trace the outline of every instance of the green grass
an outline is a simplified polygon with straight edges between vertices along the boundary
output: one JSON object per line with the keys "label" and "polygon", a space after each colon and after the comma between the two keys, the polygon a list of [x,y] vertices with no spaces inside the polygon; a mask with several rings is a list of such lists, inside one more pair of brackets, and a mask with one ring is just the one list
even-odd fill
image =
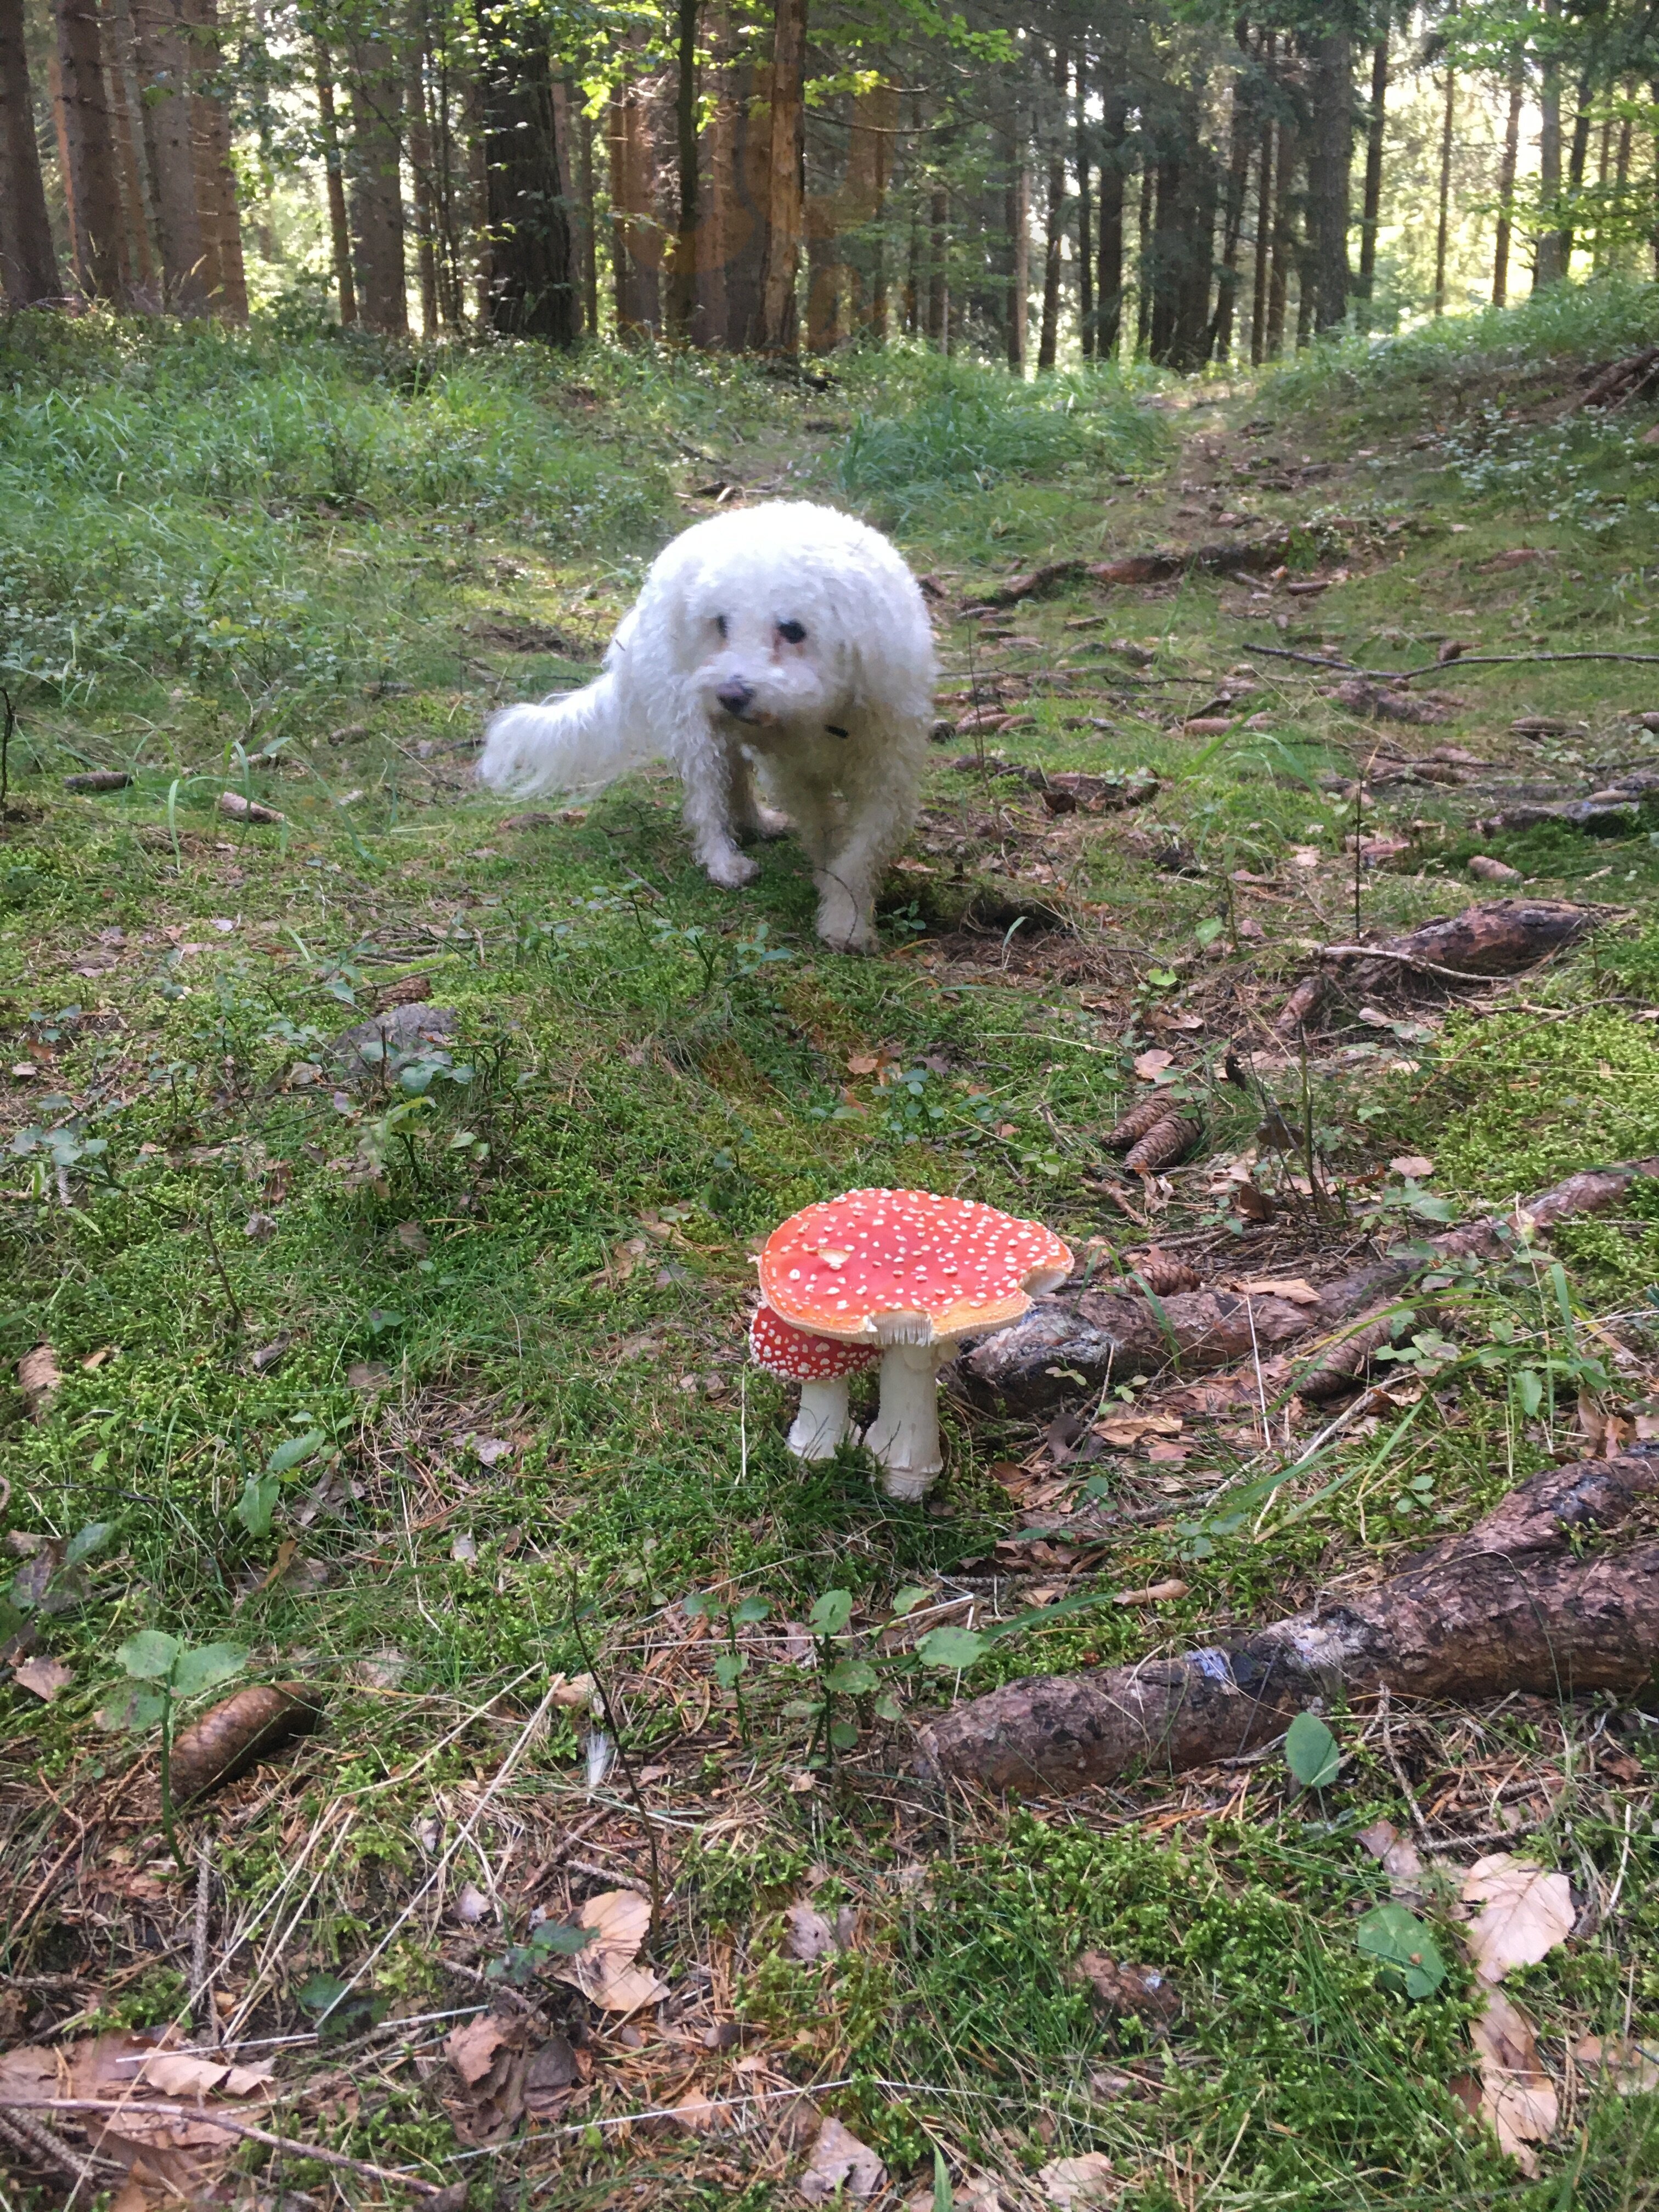
{"label": "green grass", "polygon": [[[1352,811],[1322,784],[1376,743],[1322,685],[1262,646],[1411,658],[1450,620],[1475,639],[1640,640],[1634,495],[1607,532],[1533,513],[1507,463],[1351,454],[1315,495],[1250,491],[1267,524],[1348,515],[1351,577],[1284,627],[1214,578],[1103,599],[1085,587],[1028,603],[984,638],[954,611],[1034,556],[1126,550],[1209,529],[1182,483],[1228,471],[1262,448],[1235,424],[1273,410],[1267,447],[1300,453],[1316,399],[1333,443],[1351,404],[1290,371],[1200,426],[1115,379],[1013,386],[981,368],[902,352],[843,364],[827,396],[735,365],[493,345],[475,353],[272,335],[186,337],[88,320],[9,325],[0,596],[19,719],[0,834],[5,1272],[0,1355],[49,1340],[64,1375],[47,1418],[0,1407],[9,1529],[62,1538],[106,1522],[110,1534],[31,1616],[75,1679],[52,1705],[4,1690],[15,1863],[49,1866],[70,1838],[33,1777],[86,1808],[144,1748],[100,1729],[135,1629],[248,1645],[259,1677],[307,1672],[329,1691],[326,1730],[244,1784],[218,1832],[227,1911],[301,1904],[282,1887],[319,1819],[339,1847],[283,1942],[240,1960],[258,2033],[300,2032],[300,1990],[363,1961],[428,1869],[434,1820],[453,1840],[551,1673],[598,1666],[629,1735],[672,1881],[658,1964],[683,1993],[694,1962],[720,1978],[720,2005],[747,2025],[742,2048],[596,2045],[593,2111],[614,2116],[697,2081],[735,2093],[747,2052],[826,2094],[908,2190],[933,2158],[1029,2174],[1084,2148],[1109,2151],[1127,2203],[1404,2207],[1652,2203],[1654,2100],[1586,2100],[1529,2189],[1458,2118],[1468,1990],[1455,1970],[1435,1998],[1391,1997],[1354,1946],[1380,1879],[1353,1832],[1380,1810],[1404,1822],[1395,1775],[1361,1721],[1333,1717],[1351,1754],[1342,1781],[1310,1803],[1277,1763],[1025,1811],[945,1799],[912,1772],[913,1744],[857,1687],[827,1709],[804,1646],[775,1640],[826,1590],[856,1601],[835,1656],[923,1711],[958,1693],[893,1624],[900,1592],[988,1572],[1019,1520],[993,1468],[1040,1443],[1032,1425],[952,1404],[950,1468],[926,1508],[881,1499],[857,1450],[804,1470],[783,1449],[786,1394],[744,1370],[750,1250],[787,1212],[859,1182],[921,1182],[1039,1216],[1079,1243],[1139,1233],[1102,1189],[1132,1060],[1151,1044],[1179,1053],[1206,1116],[1158,1232],[1215,1234],[1214,1273],[1256,1265],[1211,1169],[1255,1143],[1273,1103],[1304,1128],[1346,1213],[1323,1225],[1281,1184],[1291,1230],[1264,1265],[1423,1226],[1390,1158],[1421,1149],[1458,1212],[1659,1142],[1647,833],[1610,840],[1468,827],[1478,793],[1385,787],[1370,826],[1418,826],[1413,863],[1361,884],[1362,924],[1380,929],[1451,910],[1473,890],[1462,864],[1477,848],[1522,866],[1538,890],[1620,907],[1590,949],[1528,981],[1518,1011],[1393,1006],[1299,1061],[1221,1073],[1255,1051],[1308,946],[1351,927]],[[943,753],[869,961],[826,953],[811,934],[812,889],[793,844],[735,901],[690,866],[676,793],[643,775],[589,805],[511,828],[470,783],[471,740],[484,712],[589,662],[642,562],[716,478],[829,489],[896,530],[917,569],[956,570],[941,622],[947,694],[996,685],[1027,718],[988,742],[1046,767],[1158,773],[1154,802],[1121,815],[1057,817]],[[963,1692],[1036,1668],[1136,1659],[1271,1616],[1334,1577],[1465,1523],[1566,1444],[1579,1382],[1640,1305],[1654,1255],[1647,1209],[1559,1238],[1565,1343],[1555,1285],[1528,1267],[1495,1273],[1443,1313],[1450,1364],[1421,1354],[1434,1384],[1282,1490],[1199,1513],[1255,1439],[1193,1430],[1185,1469],[1131,1457],[1079,1470],[1135,1516],[1070,1577],[1063,1529],[1006,1608],[1048,1587],[1092,1601],[992,1644]],[[1621,1907],[1518,1985],[1553,2065],[1565,2038],[1653,2033],[1651,1838],[1595,1769],[1610,1742],[1653,1758],[1626,1711],[1535,1705],[1400,1723],[1429,1802],[1475,1759],[1569,1778],[1530,1845]],[[454,1882],[501,1879],[504,1923],[411,1921],[371,1980],[401,2010],[466,2001],[442,1960],[523,1940],[520,1883],[595,1811],[582,1770],[586,1715],[559,1709],[460,1855]],[[762,2211],[791,2201],[738,2145],[563,2138],[483,2163],[502,2192],[528,2173],[557,2206],[654,2200]],[[1523,711],[1586,726],[1588,736],[1528,742],[1528,766],[1570,781],[1620,751],[1640,679],[1599,668],[1471,671],[1434,740],[1515,751],[1506,724]],[[453,1012],[448,1061],[340,1084],[331,1041],[411,980]],[[318,2118],[312,2140],[450,2177],[449,2123],[411,2087]],[[1167,1971],[1186,2008],[1165,2042],[1101,2017],[1071,1978],[1089,1948]],[[126,1918],[106,1929],[117,1970],[58,2006],[100,2024],[170,2019],[182,2001]],[[680,1601],[763,1597],[738,1709]],[[816,1966],[788,1957],[780,1915],[811,1887],[820,1911],[857,1907],[854,1953]],[[84,1955],[55,1902],[6,1941],[11,1973],[76,1971]],[[1269,726],[1200,740],[1178,726],[1240,662]],[[1439,334],[1484,359],[1538,342],[1525,309],[1510,325]],[[98,798],[58,780],[87,763],[133,764],[134,781]],[[1111,1601],[1178,1571],[1189,1592],[1155,1613]],[[1489,569],[1519,539],[1560,556],[1536,573]],[[217,799],[239,789],[287,817],[233,824]],[[1127,635],[1154,655],[1132,687],[1122,659],[1093,649]],[[155,1911],[185,1929],[190,1900],[169,1875]],[[640,1841],[625,1808],[583,1850]],[[1528,1414],[1522,1372],[1566,1362]],[[1155,860],[1178,836],[1202,872],[1171,875]],[[1103,2101],[1090,2075],[1118,2067],[1144,2078]]]}

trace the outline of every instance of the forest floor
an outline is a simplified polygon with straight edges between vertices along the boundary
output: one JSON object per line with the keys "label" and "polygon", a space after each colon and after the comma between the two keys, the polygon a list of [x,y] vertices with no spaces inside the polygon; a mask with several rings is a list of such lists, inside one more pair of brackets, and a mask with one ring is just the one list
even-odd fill
{"label": "forest floor", "polygon": [[[1576,1169],[1659,1152],[1659,810],[1480,830],[1504,805],[1578,799],[1659,759],[1654,405],[1577,410],[1581,374],[1659,336],[1655,295],[1609,293],[1226,388],[1069,379],[1050,399],[908,356],[854,363],[820,389],[711,366],[421,353],[13,328],[0,562],[15,727],[0,853],[3,1317],[7,1686],[0,1692],[0,2093],[120,2102],[0,2113],[15,2202],[365,2202],[775,2208],[854,2197],[888,2208],[1643,2207],[1659,2195],[1659,1718],[1614,1697],[1330,1712],[1340,1770],[1304,1789],[1279,1747],[1215,1766],[1009,1803],[917,1772],[916,1722],[1009,1678],[1182,1650],[1381,1575],[1532,1474],[1659,1416],[1659,1195],[1493,1267],[1396,1349],[1386,1395],[1288,1474],[1334,1411],[1268,1397],[1206,1420],[1137,1375],[1054,1420],[948,1401],[948,1471],[924,1507],[885,1502],[857,1449],[806,1468],[786,1454],[787,1392],[745,1363],[753,1250],[793,1208],[860,1183],[953,1189],[1048,1222],[1099,1273],[1155,1242],[1212,1281],[1325,1281],[1379,1241],[1500,1206]],[[665,773],[573,805],[502,806],[471,779],[483,713],[589,671],[656,544],[716,505],[786,490],[846,500],[892,532],[932,592],[945,668],[937,763],[871,960],[823,951],[801,853],[786,841],[736,896],[692,868]],[[1304,1049],[1273,1021],[1319,946],[1391,933],[1502,893],[1472,856],[1597,911],[1586,942],[1509,982],[1432,984],[1337,1008]],[[1536,2124],[1511,2159],[1484,2122],[1460,1873],[1507,1844],[1571,1887],[1566,1924],[1510,1976],[1512,2078]],[[307,1685],[322,1724],[177,1814],[178,1863],[157,1818],[158,1707],[180,1725],[243,1681]],[[1438,1983],[1414,1997],[1355,1934],[1392,1879],[1358,1838],[1383,1819],[1449,1875],[1416,1895]],[[1287,532],[1282,563],[1112,589],[1075,572],[1006,608],[974,611],[1034,568]],[[1202,1115],[1195,1156],[1139,1179],[1102,1140],[1159,1071]],[[1432,726],[1374,718],[1334,695],[1346,670],[1421,667],[1455,642]],[[343,1033],[407,1005],[441,1010],[392,1065],[352,1054]],[[1164,1976],[1144,2002],[1103,2002],[1084,1953]]]}

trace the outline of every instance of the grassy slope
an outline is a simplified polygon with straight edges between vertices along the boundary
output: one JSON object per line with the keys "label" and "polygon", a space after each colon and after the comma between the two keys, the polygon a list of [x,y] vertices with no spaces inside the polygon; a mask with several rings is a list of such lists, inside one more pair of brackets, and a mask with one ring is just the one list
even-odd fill
{"label": "grassy slope", "polygon": [[[541,1678],[595,1662],[624,1707],[672,1874],[659,1948],[692,2029],[735,2011],[743,2049],[595,2043],[581,2118],[680,2094],[854,2077],[827,2101],[924,2179],[933,2142],[1009,2176],[1090,2145],[1134,2182],[1133,2202],[1321,2206],[1513,2199],[1513,2172],[1460,2122],[1462,1971],[1418,2006],[1392,1998],[1354,1947],[1351,1917],[1378,1893],[1352,1832],[1398,1790],[1373,1737],[1321,1806],[1286,1795],[1277,1764],[1010,1816],[951,1809],[905,1778],[907,1736],[855,1696],[834,1717],[852,1734],[832,1771],[804,1647],[779,1636],[823,1590],[849,1590],[860,1653],[905,1589],[957,1593],[1018,1519],[992,1466],[1032,1453],[1031,1431],[957,1413],[951,1468],[926,1510],[884,1505],[856,1453],[805,1475],[782,1449],[783,1397],[742,1369],[753,1241],[815,1196],[860,1182],[919,1182],[1039,1214],[1077,1240],[1122,1236],[1099,1138],[1134,1085],[1127,1060],[1150,1042],[1180,1047],[1209,1113],[1205,1160],[1251,1143],[1260,1106],[1204,1075],[1227,1037],[1260,1049],[1297,949],[1345,928],[1350,823],[1319,782],[1376,740],[1265,643],[1409,665],[1452,633],[1495,651],[1589,643],[1653,650],[1651,418],[1559,426],[1540,419],[1578,362],[1650,326],[1650,295],[1188,403],[1076,382],[1059,409],[1015,410],[992,380],[904,361],[855,365],[828,395],[739,371],[527,352],[458,365],[319,345],[15,337],[1,433],[4,651],[19,712],[0,922],[13,1164],[3,1349],[50,1338],[66,1376],[34,1426],[12,1399],[4,1440],[13,1530],[113,1523],[85,1603],[53,1613],[42,1638],[76,1679],[51,1707],[7,1692],[14,1864],[50,1864],[72,1833],[28,1774],[86,1812],[133,1758],[100,1732],[117,1646],[146,1625],[251,1646],[261,1674],[305,1669],[331,1698],[326,1739],[228,1793],[216,1849],[232,1914],[275,1894],[313,1821],[338,1823],[302,1914],[241,1952],[223,1984],[277,2034],[301,2023],[307,1978],[349,1968],[422,1877],[422,1823],[458,1821],[512,1744]],[[1054,769],[1151,767],[1166,780],[1153,809],[1207,872],[1159,873],[1124,836],[1125,817],[1052,820],[941,756],[886,957],[824,956],[810,936],[810,886],[791,846],[733,902],[687,866],[674,792],[650,777],[526,828],[467,784],[480,712],[577,676],[631,594],[641,560],[720,480],[846,495],[949,572],[949,690],[1011,693],[1023,671],[1073,672],[994,742]],[[1529,982],[1522,1011],[1358,1029],[1310,1072],[1309,1118],[1352,1206],[1411,1195],[1386,1163],[1420,1147],[1455,1207],[1659,1143],[1650,836],[1474,838],[1474,799],[1436,785],[1380,793],[1373,820],[1413,823],[1417,866],[1365,878],[1367,926],[1449,910],[1479,843],[1542,890],[1618,902],[1594,952]],[[1085,1612],[999,1646],[970,1680],[1156,1650],[1299,1600],[1320,1577],[1398,1552],[1431,1515],[1461,1522],[1559,1440],[1511,1370],[1577,1356],[1532,1279],[1489,1287],[1460,1333],[1495,1349],[1408,1412],[1407,1431],[1353,1438],[1260,1516],[1183,1519],[1183,1503],[1249,1455],[1239,1436],[1204,1438],[1186,1468],[1107,1459],[1088,1472],[1142,1513],[1066,1584],[1064,1549],[1012,1557],[1003,1611],[1180,1571],[1191,1593],[1144,1611]],[[1430,1803],[1471,1766],[1534,1783],[1540,1850],[1622,1902],[1594,1934],[1519,1978],[1553,2037],[1655,2026],[1653,1861],[1644,1788],[1596,1769],[1601,1715],[1522,1705],[1397,1733]],[[562,1714],[518,1769],[442,1893],[496,1889],[506,1925],[406,1923],[372,1977],[401,2009],[467,2000],[437,1954],[481,1961],[603,1878],[543,1863],[584,1797],[576,1730]],[[99,1868],[117,1956],[9,2024],[171,2017],[189,1901],[117,1807],[65,1891],[11,1941],[12,1972],[88,1974],[78,1911]],[[1224,506],[1346,548],[1346,580],[1312,603],[1197,582],[1022,606],[1006,624],[957,612],[1012,565],[1202,534]],[[1658,743],[1620,714],[1659,705],[1659,670],[1585,665],[1468,671],[1435,739],[1569,776]],[[753,2204],[790,2201],[770,2124],[738,2143],[573,2133],[544,2201]],[[303,1078],[329,1038],[419,979],[457,1017],[463,1079],[356,1095]],[[1548,2153],[1537,2203],[1647,2202],[1650,2114],[1583,2100]],[[376,2159],[440,2162],[450,2131],[407,2073],[302,2131]],[[1085,1946],[1168,1969],[1188,2002],[1167,2045],[1103,2024],[1065,1972]],[[1656,1233],[1639,1222],[1564,1238],[1589,1313],[1639,1312]],[[740,1707],[677,1602],[760,1595]],[[1171,726],[1252,660],[1267,725],[1216,743]],[[785,1955],[781,1911],[860,1910],[855,1948],[804,1965]],[[621,1792],[577,1853],[642,1875],[641,1828]],[[1230,1232],[1203,1164],[1176,1177],[1159,1225]],[[234,1511],[286,1437],[311,1440],[252,1535]],[[1114,689],[1111,637],[1155,653],[1153,690]],[[129,790],[66,796],[59,779],[82,765],[132,764]],[[281,829],[234,826],[214,811],[226,787],[276,806]],[[1300,1126],[1302,1070],[1266,1065],[1261,1079]],[[1351,1237],[1286,1231],[1248,1264]],[[1518,740],[1522,713],[1583,723],[1584,733]],[[951,1692],[900,1668],[901,1702]],[[1103,2100],[1102,2066],[1127,2065],[1131,2092]],[[483,2170],[550,2169],[544,2146]]]}

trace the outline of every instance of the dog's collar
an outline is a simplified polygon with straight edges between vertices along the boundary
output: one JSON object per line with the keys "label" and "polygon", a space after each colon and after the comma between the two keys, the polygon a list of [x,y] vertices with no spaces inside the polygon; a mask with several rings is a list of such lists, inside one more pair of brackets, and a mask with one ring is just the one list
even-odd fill
{"label": "dog's collar", "polygon": [[824,726],[826,733],[836,738],[844,739],[848,738],[850,734],[848,730],[839,726],[826,724]]}

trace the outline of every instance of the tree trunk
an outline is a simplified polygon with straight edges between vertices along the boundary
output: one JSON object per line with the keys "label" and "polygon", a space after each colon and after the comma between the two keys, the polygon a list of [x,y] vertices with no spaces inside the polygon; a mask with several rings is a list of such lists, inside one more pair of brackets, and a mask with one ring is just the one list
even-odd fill
{"label": "tree trunk", "polygon": [[1079,52],[1076,67],[1076,167],[1078,184],[1078,271],[1079,337],[1083,359],[1093,360],[1097,350],[1097,318],[1094,288],[1093,205],[1091,182],[1091,151],[1087,118],[1087,49]]}
{"label": "tree trunk", "polygon": [[[735,64],[732,72],[731,125],[732,156],[726,173],[729,189],[724,241],[727,346],[739,352],[759,346],[770,152],[769,67],[744,60]],[[728,27],[728,40],[735,52],[738,33]]]}
{"label": "tree trunk", "polygon": [[223,319],[246,323],[248,308],[238,191],[232,162],[228,108],[221,82],[222,62],[216,0],[189,0],[192,88],[191,106],[199,221],[203,233],[204,276],[213,311]]}
{"label": "tree trunk", "polygon": [[1386,34],[1373,47],[1362,218],[1360,258],[1356,292],[1368,307],[1373,297],[1384,155],[1390,43]]}
{"label": "tree trunk", "polygon": [[1265,358],[1269,272],[1272,257],[1272,229],[1273,212],[1273,126],[1270,120],[1262,130],[1257,165],[1256,233],[1254,260],[1250,346],[1251,366],[1259,368]]}
{"label": "tree trunk", "polygon": [[313,41],[313,67],[323,151],[333,265],[341,326],[354,326],[358,317],[351,259],[341,149],[335,101],[331,58],[327,46],[319,40]]}
{"label": "tree trunk", "polygon": [[204,314],[210,307],[204,279],[204,242],[198,194],[190,90],[190,63],[184,15],[176,0],[131,0],[131,9],[147,155],[155,191],[164,303],[168,311],[187,317]]}
{"label": "tree trunk", "polygon": [[441,20],[436,40],[430,36],[432,20],[428,15],[428,40],[433,210],[439,313],[444,328],[457,332],[465,325],[465,276],[459,165],[450,37],[447,22]]}
{"label": "tree trunk", "polygon": [[1353,86],[1352,41],[1345,33],[1328,33],[1317,39],[1314,50],[1311,131],[1309,144],[1309,192],[1310,240],[1316,329],[1322,332],[1339,327],[1346,320],[1351,281],[1347,241],[1350,218]]}
{"label": "tree trunk", "polygon": [[428,25],[425,0],[411,0],[407,30],[405,106],[408,118],[408,150],[411,179],[422,333],[428,340],[437,334],[441,321],[438,285],[436,242],[437,193],[428,94]]}
{"label": "tree trunk", "polygon": [[[659,240],[654,220],[653,168],[648,106],[636,76],[625,76],[612,93],[609,110],[609,131],[613,268],[617,335],[631,338],[653,337],[660,328]],[[628,46],[636,51],[643,46],[643,33],[636,29],[629,35]]]}
{"label": "tree trunk", "polygon": [[1037,368],[1038,374],[1054,370],[1056,362],[1062,273],[1062,241],[1066,194],[1065,125],[1070,59],[1064,46],[1055,46],[1053,67],[1058,112],[1048,167],[1043,290]]}
{"label": "tree trunk", "polygon": [[556,154],[550,60],[545,24],[540,18],[520,18],[498,0],[478,8],[490,264],[489,324],[497,331],[568,347],[577,336],[577,301],[572,281],[569,232]]}
{"label": "tree trunk", "polygon": [[929,207],[928,267],[926,334],[930,343],[948,354],[951,341],[948,269],[949,234],[948,231],[949,202],[945,188],[937,182],[931,191]]}
{"label": "tree trunk", "polygon": [[66,156],[64,183],[76,283],[88,300],[113,301],[120,297],[124,227],[114,140],[105,90],[105,60],[95,0],[57,0],[58,56],[63,141]]}
{"label": "tree trunk", "polygon": [[599,319],[593,121],[584,101],[578,104],[576,126],[579,191],[581,216],[581,271],[586,330],[592,338],[599,336]]}
{"label": "tree trunk", "polygon": [[871,234],[882,216],[886,191],[889,157],[896,112],[896,97],[890,86],[880,84],[854,97],[848,137],[848,167],[841,213],[841,229],[855,234],[853,319],[854,325],[880,341],[884,333],[877,330],[877,299],[879,284],[879,240]]}
{"label": "tree trunk", "polygon": [[1124,166],[1127,116],[1127,64],[1121,43],[1109,44],[1103,53],[1099,198],[1099,234],[1097,267],[1097,358],[1115,361],[1121,341],[1124,276]]}
{"label": "tree trunk", "polygon": [[732,343],[728,265],[739,234],[740,211],[737,193],[736,162],[740,126],[735,56],[736,41],[728,6],[717,4],[711,17],[712,103],[697,234],[696,298],[691,334],[693,343],[706,349],[720,349]]}
{"label": "tree trunk", "polygon": [[[1567,170],[1567,203],[1570,210],[1574,207],[1583,189],[1591,126],[1592,90],[1588,73],[1580,79],[1577,88],[1574,125]],[[1570,271],[1575,238],[1575,228],[1570,216],[1563,226],[1562,253],[1564,274]]]}
{"label": "tree trunk", "polygon": [[696,307],[700,211],[696,54],[702,0],[676,0],[677,33],[675,104],[678,193],[678,226],[670,278],[667,320],[670,333],[682,343],[690,343]]}
{"label": "tree trunk", "polygon": [[1154,281],[1153,261],[1153,238],[1158,173],[1150,145],[1143,149],[1138,214],[1136,286],[1137,291],[1136,359],[1146,357],[1152,326]]}
{"label": "tree trunk", "polygon": [[1007,365],[1012,373],[1023,378],[1025,371],[1030,285],[1028,177],[1024,137],[1017,113],[1006,133],[1005,169],[1005,229],[1006,234],[1007,278],[1004,318]]}
{"label": "tree trunk", "polygon": [[1276,132],[1273,256],[1268,293],[1266,355],[1268,359],[1278,359],[1283,349],[1289,299],[1289,275],[1297,250],[1295,180],[1298,157],[1297,135],[1291,124],[1280,121]]}
{"label": "tree trunk", "polygon": [[778,355],[794,355],[799,343],[796,290],[802,243],[805,187],[805,76],[807,0],[776,0],[774,25],[764,253],[761,286],[761,348]]}
{"label": "tree trunk", "polygon": [[1456,74],[1449,65],[1446,70],[1439,165],[1435,277],[1432,312],[1437,318],[1443,314],[1446,301],[1452,155],[1454,140]]}
{"label": "tree trunk", "polygon": [[27,55],[23,0],[0,0],[0,279],[7,307],[16,309],[57,301],[63,296],[40,165],[33,94]]}
{"label": "tree trunk", "polygon": [[351,46],[349,76],[352,118],[352,135],[349,166],[354,254],[360,318],[368,326],[401,337],[408,335],[407,286],[401,172],[402,76],[393,41],[386,36],[360,37]]}
{"label": "tree trunk", "polygon": [[[1231,356],[1238,278],[1237,267],[1248,186],[1253,131],[1243,70],[1235,75],[1232,87],[1227,194],[1223,218],[1223,240],[1214,319],[1208,351],[1211,359],[1224,365]],[[1241,44],[1249,33],[1241,18]]]}
{"label": "tree trunk", "polygon": [[1507,305],[1509,270],[1511,248],[1513,206],[1518,159],[1520,126],[1524,97],[1524,73],[1518,60],[1510,76],[1507,116],[1499,177],[1492,286],[1492,304],[1500,307]]}
{"label": "tree trunk", "polygon": [[[1565,240],[1559,222],[1562,192],[1561,76],[1559,59],[1547,52],[1540,64],[1540,111],[1539,192],[1547,228],[1535,241],[1534,289],[1541,289],[1561,281],[1567,273]],[[1544,0],[1544,12],[1553,21],[1559,17],[1559,0]]]}
{"label": "tree trunk", "polygon": [[122,179],[125,226],[122,289],[130,306],[152,312],[159,303],[155,290],[155,270],[151,250],[149,183],[136,122],[137,92],[131,20],[125,0],[106,0],[104,40],[108,73],[109,111]]}

